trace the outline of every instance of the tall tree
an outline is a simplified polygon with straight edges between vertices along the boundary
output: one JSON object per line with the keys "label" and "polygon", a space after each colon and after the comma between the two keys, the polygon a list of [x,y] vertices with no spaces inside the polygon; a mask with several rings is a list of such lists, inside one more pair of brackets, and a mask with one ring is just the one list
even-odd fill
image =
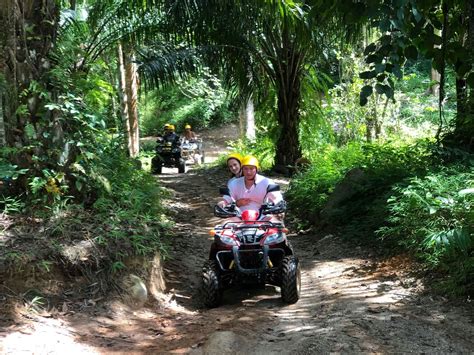
{"label": "tall tree", "polygon": [[18,166],[25,168],[30,168],[34,151],[29,148],[36,139],[41,139],[41,120],[54,121],[53,113],[44,111],[45,99],[51,91],[51,86],[45,77],[52,64],[48,55],[54,44],[57,34],[59,19],[59,9],[56,0],[32,0],[28,1],[14,0],[2,0],[0,7],[0,21],[2,28],[2,34],[0,38],[0,69],[5,80],[6,89],[3,93],[4,97],[3,116],[6,129],[6,143],[11,147],[18,148],[18,152],[13,159]]}
{"label": "tall tree", "polygon": [[[360,74],[362,78],[377,78],[378,82],[375,86],[376,91],[393,99],[393,88],[395,84],[391,77],[401,78],[402,74],[401,68],[406,59],[416,59],[420,54],[427,58],[432,59],[433,68],[440,73],[439,97],[440,117],[440,133],[443,128],[445,132],[445,142],[474,151],[474,7],[473,1],[435,0],[418,1],[410,0],[396,2],[386,1],[373,2],[369,1],[361,2],[362,8],[360,13],[371,18],[373,25],[379,28],[382,35],[378,40],[367,47],[365,52],[367,62],[371,64],[371,70]],[[443,114],[443,106],[445,99],[445,90],[444,86],[447,67],[451,67],[456,74],[457,108],[456,119],[448,133],[446,130]],[[367,97],[371,95],[374,89],[370,86],[366,86],[361,93],[361,104],[367,103]]]}
{"label": "tall tree", "polygon": [[276,118],[280,128],[280,133],[276,143],[275,167],[285,171],[289,165],[293,165],[301,155],[301,150],[298,133],[300,118],[301,88],[302,81],[307,79],[308,69],[315,63],[322,61],[327,51],[328,43],[336,43],[346,28],[344,21],[337,21],[335,15],[340,13],[331,11],[333,5],[320,1],[284,1],[280,0],[264,1],[237,0],[175,1],[165,1],[165,9],[171,30],[191,39],[193,44],[209,48],[207,62],[217,62],[221,65],[229,86],[237,86],[243,95],[243,101],[252,94],[257,102],[268,92],[269,87],[274,88],[277,94],[277,109]]}
{"label": "tall tree", "polygon": [[133,50],[129,47],[124,51],[119,43],[118,52],[119,57],[118,61],[119,65],[120,89],[120,95],[122,103],[122,115],[126,131],[129,155],[132,157],[138,156],[139,152],[139,134],[138,101],[138,76],[136,62],[135,64]]}

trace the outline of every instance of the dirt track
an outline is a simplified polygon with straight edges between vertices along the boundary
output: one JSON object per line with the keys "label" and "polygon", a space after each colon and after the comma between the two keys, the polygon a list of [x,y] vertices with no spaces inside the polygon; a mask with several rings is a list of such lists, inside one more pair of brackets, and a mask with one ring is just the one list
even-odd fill
{"label": "dirt track", "polygon": [[170,254],[165,263],[167,291],[162,300],[148,302],[144,308],[134,311],[118,303],[98,303],[85,308],[84,312],[65,315],[33,316],[8,329],[0,329],[0,353],[100,353],[118,352],[135,353],[275,353],[294,354],[339,352],[350,353],[369,352],[386,353],[401,352],[430,353],[473,353],[474,347],[473,306],[469,303],[455,305],[441,298],[423,294],[424,284],[399,269],[406,262],[402,257],[384,261],[375,260],[366,252],[346,246],[336,235],[294,235],[291,241],[301,261],[302,269],[302,297],[296,305],[282,304],[278,288],[230,290],[225,293],[223,305],[215,309],[202,309],[196,296],[201,266],[206,258],[211,241],[207,234],[208,229],[219,222],[212,214],[212,207],[218,197],[217,188],[226,178],[220,170],[192,170],[180,175],[166,168],[159,181],[172,192],[168,204],[177,222],[177,234],[170,239]]}
{"label": "dirt track", "polygon": [[[424,289],[422,283],[396,268],[406,266],[403,258],[380,261],[372,260],[369,255],[361,250],[348,248],[338,237],[331,235],[315,235],[293,236],[292,242],[302,263],[302,297],[297,304],[288,306],[282,303],[277,289],[269,286],[264,290],[231,290],[225,293],[224,305],[218,309],[200,310],[195,298],[195,291],[198,286],[199,267],[204,261],[210,241],[205,232],[219,221],[210,217],[213,203],[217,197],[216,188],[220,182],[212,174],[201,172],[191,172],[185,176],[167,175],[162,177],[163,183],[175,191],[174,207],[181,229],[188,231],[177,236],[174,251],[174,260],[167,264],[172,271],[170,279],[179,305],[197,312],[191,319],[199,319],[197,328],[187,330],[185,347],[190,346],[194,351],[225,348],[236,352],[265,353],[389,352],[446,353],[451,352],[462,353],[474,351],[474,331],[471,307],[455,307],[446,300],[419,293]],[[194,256],[188,257],[188,250],[195,250]],[[184,274],[176,270],[190,270]],[[183,203],[189,195],[189,204]]]}

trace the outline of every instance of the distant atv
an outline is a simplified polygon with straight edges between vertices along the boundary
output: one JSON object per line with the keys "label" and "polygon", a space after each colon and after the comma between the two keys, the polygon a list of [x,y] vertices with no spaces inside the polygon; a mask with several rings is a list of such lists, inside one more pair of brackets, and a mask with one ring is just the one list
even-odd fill
{"label": "distant atv", "polygon": [[155,151],[156,153],[152,160],[152,174],[161,174],[163,166],[173,168],[178,168],[178,173],[185,173],[186,163],[182,156],[182,151],[181,144],[179,140],[173,140],[159,139],[156,146]]}
{"label": "distant atv", "polygon": [[[271,215],[283,213],[286,209],[286,205],[284,201],[276,205],[265,203],[259,211],[246,210],[241,213],[234,203],[229,206],[222,208],[216,205],[214,209],[214,214],[219,217],[226,218],[234,217],[235,221],[229,222],[216,226],[211,232],[214,238],[209,257],[203,268],[201,289],[204,300],[204,304],[208,307],[217,307],[221,302],[223,291],[233,285],[250,283],[260,285],[270,284],[281,287],[281,298],[286,303],[296,303],[300,297],[301,281],[299,262],[292,249],[286,237],[287,229],[280,223],[270,221]],[[280,190],[278,185],[269,185],[266,193]],[[220,194],[229,195],[227,188],[222,188]]]}
{"label": "distant atv", "polygon": [[202,148],[202,139],[199,138],[190,140],[183,139],[181,146],[182,150],[182,157],[186,163],[195,164],[203,164],[205,159],[204,152]]}

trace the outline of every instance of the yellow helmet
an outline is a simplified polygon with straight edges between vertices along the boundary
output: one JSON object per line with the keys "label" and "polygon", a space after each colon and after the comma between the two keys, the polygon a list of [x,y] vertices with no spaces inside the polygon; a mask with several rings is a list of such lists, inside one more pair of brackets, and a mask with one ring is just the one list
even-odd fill
{"label": "yellow helmet", "polygon": [[165,130],[170,128],[171,125],[168,123],[167,122],[164,126],[164,128]]}
{"label": "yellow helmet", "polygon": [[235,159],[239,161],[239,163],[241,163],[243,158],[243,156],[239,153],[236,152],[234,153],[229,154],[226,160],[227,162],[230,159]]}
{"label": "yellow helmet", "polygon": [[170,123],[169,128],[171,131],[175,131],[175,126],[171,124]]}
{"label": "yellow helmet", "polygon": [[257,158],[253,156],[249,155],[246,155],[241,161],[241,165],[244,166],[255,166],[257,169],[258,171],[259,167],[259,163]]}
{"label": "yellow helmet", "polygon": [[188,124],[186,124],[184,128],[185,129],[191,129],[191,126]]}

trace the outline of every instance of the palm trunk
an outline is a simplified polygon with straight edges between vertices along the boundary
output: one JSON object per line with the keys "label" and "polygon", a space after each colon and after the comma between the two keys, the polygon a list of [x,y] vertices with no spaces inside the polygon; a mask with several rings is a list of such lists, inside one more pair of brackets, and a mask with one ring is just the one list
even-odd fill
{"label": "palm trunk", "polygon": [[136,64],[133,61],[133,54],[132,50],[126,51],[124,56],[125,74],[125,83],[128,100],[128,104],[129,134],[129,152],[131,157],[136,157],[139,153],[139,134],[138,111],[137,102],[138,104],[138,76]]}
{"label": "palm trunk", "polygon": [[131,150],[130,127],[128,109],[128,99],[126,83],[126,74],[125,70],[123,48],[120,42],[117,47],[118,65],[118,74],[119,78],[118,82],[119,86],[118,90],[120,103],[120,112],[121,116],[127,139],[127,149],[130,154]]}
{"label": "palm trunk", "polygon": [[256,137],[255,122],[254,107],[252,99],[249,99],[246,104],[241,107],[239,111],[239,119],[241,136],[251,141],[255,141]]}
{"label": "palm trunk", "polygon": [[256,137],[255,121],[254,108],[253,100],[249,99],[247,102],[246,108],[245,113],[246,111],[246,128],[245,132],[246,134],[246,138],[250,140],[251,141],[255,141]]}
{"label": "palm trunk", "polygon": [[301,156],[301,152],[298,129],[300,118],[299,108],[301,96],[300,86],[301,82],[300,54],[290,46],[285,52],[287,58],[282,58],[278,80],[277,86],[278,98],[278,121],[280,128],[280,134],[276,146],[275,164],[274,169],[287,174],[295,166],[296,162]]}
{"label": "palm trunk", "polygon": [[[45,82],[44,75],[51,65],[48,55],[56,38],[59,14],[57,2],[53,0],[32,0],[28,1],[14,0],[5,0],[0,7],[0,22],[3,35],[0,44],[0,69],[4,75],[6,88],[5,92],[3,116],[6,129],[5,136],[7,145],[21,149],[31,144],[31,134],[29,137],[27,126],[33,129],[33,136],[37,139],[43,139],[40,121],[51,119],[51,115],[45,114],[43,108],[45,95],[39,95],[39,93],[29,89],[32,82],[39,82],[43,88],[49,89],[49,84]],[[12,159],[19,167],[33,169],[34,164],[31,157],[35,152],[24,149]],[[25,92],[27,95],[18,95]],[[38,165],[36,169],[42,169]],[[47,149],[46,144],[43,149]]]}

